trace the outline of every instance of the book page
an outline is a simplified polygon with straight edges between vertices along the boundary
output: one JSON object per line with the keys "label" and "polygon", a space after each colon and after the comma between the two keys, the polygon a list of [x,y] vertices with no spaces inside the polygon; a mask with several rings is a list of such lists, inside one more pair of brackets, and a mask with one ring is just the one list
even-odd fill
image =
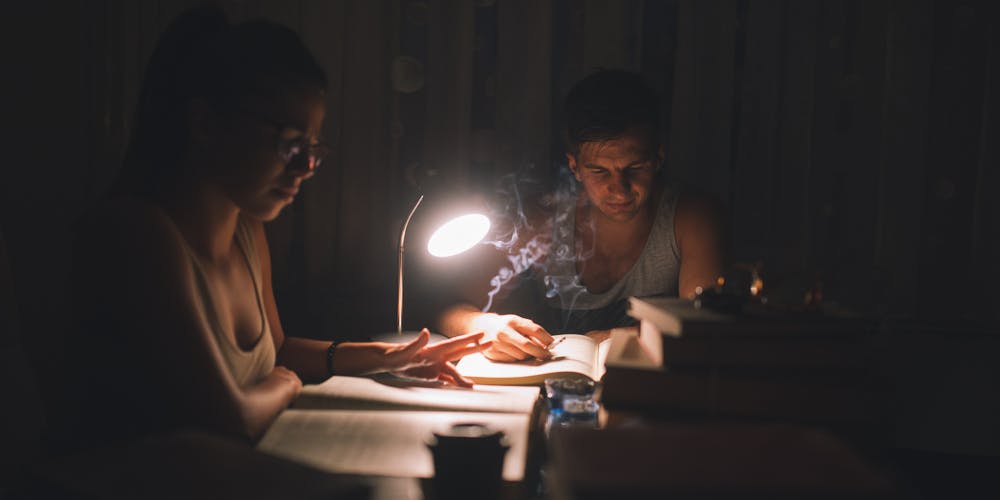
{"label": "book page", "polygon": [[523,478],[526,458],[529,415],[510,413],[481,413],[398,411],[336,411],[291,409],[284,411],[272,425],[257,446],[258,450],[334,473],[432,478],[434,472],[432,455],[427,445],[433,432],[447,430],[452,424],[470,422],[481,423],[504,432],[510,446],[503,464],[503,479],[515,482]]}
{"label": "book page", "polygon": [[595,380],[601,380],[606,372],[606,365],[609,355],[615,333],[619,329],[612,329],[611,336],[598,344],[596,355],[596,370],[597,376]]}
{"label": "book page", "polygon": [[[606,360],[605,365],[636,368],[657,369],[662,368],[662,344],[661,335],[656,326],[647,320],[641,320],[639,335],[623,330],[613,330],[610,340],[610,348]],[[650,344],[657,346],[651,348]]]}
{"label": "book page", "polygon": [[551,349],[554,358],[547,360],[534,359],[517,362],[495,362],[478,353],[464,357],[456,365],[459,372],[480,384],[534,384],[542,382],[545,378],[555,376],[582,376],[597,380],[601,375],[598,358],[598,347],[594,341],[584,335],[563,334],[554,336],[555,340]]}
{"label": "book page", "polygon": [[300,409],[395,409],[469,411],[480,411],[502,413],[531,413],[540,392],[537,387],[477,387],[473,389],[429,383],[412,382],[390,377],[377,378],[334,376],[320,384],[304,386],[298,398],[294,401],[293,406]]}

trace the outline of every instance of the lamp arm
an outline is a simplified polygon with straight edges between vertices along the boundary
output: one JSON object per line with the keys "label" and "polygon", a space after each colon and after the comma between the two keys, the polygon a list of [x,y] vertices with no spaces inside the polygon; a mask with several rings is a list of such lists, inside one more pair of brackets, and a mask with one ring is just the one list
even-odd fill
{"label": "lamp arm", "polygon": [[397,334],[402,334],[402,329],[403,292],[404,247],[405,237],[408,225],[418,207],[425,196],[421,195],[420,196],[410,211],[401,228],[398,247],[398,270],[397,293]]}

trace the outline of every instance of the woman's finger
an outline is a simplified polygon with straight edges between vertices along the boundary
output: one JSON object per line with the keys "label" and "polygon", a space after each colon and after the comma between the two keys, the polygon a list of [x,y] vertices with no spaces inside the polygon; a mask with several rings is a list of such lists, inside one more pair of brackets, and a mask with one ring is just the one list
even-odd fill
{"label": "woman's finger", "polygon": [[416,338],[408,344],[404,350],[411,350],[416,351],[426,346],[429,341],[429,331],[425,328],[420,331],[420,332]]}
{"label": "woman's finger", "polygon": [[434,353],[442,352],[446,352],[450,350],[464,347],[468,344],[477,343],[486,335],[482,332],[477,332],[454,337],[450,339],[438,342],[427,347],[428,350]]}
{"label": "woman's finger", "polygon": [[415,339],[407,344],[403,344],[395,350],[389,352],[387,357],[391,364],[397,365],[411,359],[422,349],[426,346],[429,340],[429,331],[424,328]]}
{"label": "woman's finger", "polygon": [[483,351],[493,346],[493,341],[483,343],[460,347],[453,351],[447,353],[444,357],[446,361],[456,361],[467,355]]}
{"label": "woman's finger", "polygon": [[464,387],[471,387],[475,384],[473,381],[461,375],[461,373],[450,363],[445,363],[442,367],[442,374],[449,376],[457,385]]}
{"label": "woman's finger", "polygon": [[439,373],[437,377],[438,380],[449,384],[456,385],[460,385],[458,381],[452,376],[448,374],[444,373]]}

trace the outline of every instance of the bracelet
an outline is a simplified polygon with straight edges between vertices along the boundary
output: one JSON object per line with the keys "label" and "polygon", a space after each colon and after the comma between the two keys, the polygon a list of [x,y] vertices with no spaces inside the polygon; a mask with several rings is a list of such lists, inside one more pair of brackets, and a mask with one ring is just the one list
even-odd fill
{"label": "bracelet", "polygon": [[332,341],[327,349],[326,354],[326,367],[328,376],[334,376],[333,363],[334,355],[336,346],[338,345],[338,341]]}

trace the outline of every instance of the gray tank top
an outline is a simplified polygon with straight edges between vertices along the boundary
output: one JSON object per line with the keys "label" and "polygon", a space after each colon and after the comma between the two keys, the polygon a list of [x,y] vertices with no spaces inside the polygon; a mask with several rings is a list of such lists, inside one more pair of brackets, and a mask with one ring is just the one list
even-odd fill
{"label": "gray tank top", "polygon": [[238,221],[235,238],[237,243],[246,261],[254,286],[258,309],[262,323],[262,328],[255,344],[250,350],[243,350],[226,334],[219,320],[219,315],[214,305],[204,272],[199,259],[192,249],[187,248],[193,266],[199,297],[199,303],[205,316],[209,320],[213,335],[230,372],[239,386],[244,387],[254,384],[269,373],[275,366],[276,354],[272,337],[264,307],[261,285],[261,271],[252,232],[242,217]]}
{"label": "gray tank top", "polygon": [[668,186],[663,191],[650,234],[638,259],[624,276],[604,293],[592,293],[581,283],[578,274],[575,247],[575,196],[562,197],[558,202],[553,226],[552,243],[540,281],[549,311],[544,325],[551,333],[584,333],[588,331],[607,329],[635,324],[635,320],[626,315],[628,297],[677,296],[680,256],[674,233],[674,216],[678,194]]}

